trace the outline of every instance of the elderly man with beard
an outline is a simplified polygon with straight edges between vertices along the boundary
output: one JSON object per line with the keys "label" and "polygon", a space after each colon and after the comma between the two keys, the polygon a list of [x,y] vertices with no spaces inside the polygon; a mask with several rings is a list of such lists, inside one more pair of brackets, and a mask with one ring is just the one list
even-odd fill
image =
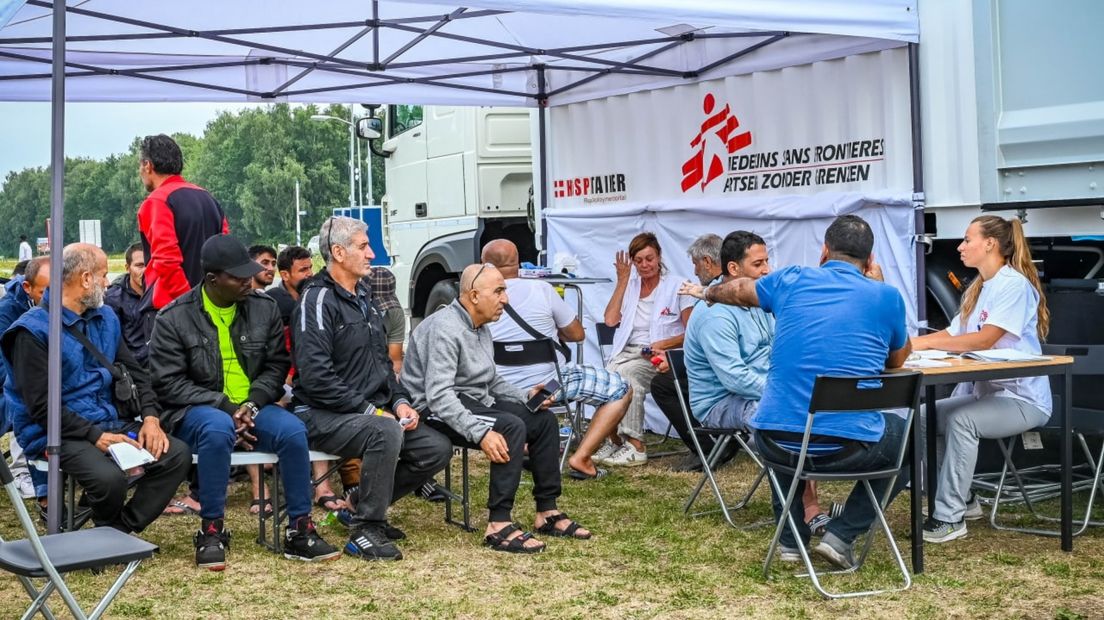
{"label": "elderly man with beard", "polygon": [[[60,300],[63,306],[60,466],[83,487],[97,525],[113,527],[128,533],[142,531],[158,516],[185,476],[191,462],[186,444],[166,434],[160,425],[159,410],[144,367],[135,362],[123,338],[118,319],[112,309],[103,307],[108,265],[105,253],[89,244],[73,244],[64,248]],[[46,444],[48,307],[51,294],[48,290],[41,305],[26,312],[5,332],[0,342],[5,362],[12,371],[5,389],[13,414],[16,434],[28,455],[40,456]],[[120,442],[147,449],[158,460],[145,466],[145,473],[138,479],[132,498],[127,502],[128,475],[105,455],[111,446]],[[142,420],[127,419],[115,405],[115,370],[102,366],[92,348],[114,365],[122,364],[129,372],[140,403]]]}

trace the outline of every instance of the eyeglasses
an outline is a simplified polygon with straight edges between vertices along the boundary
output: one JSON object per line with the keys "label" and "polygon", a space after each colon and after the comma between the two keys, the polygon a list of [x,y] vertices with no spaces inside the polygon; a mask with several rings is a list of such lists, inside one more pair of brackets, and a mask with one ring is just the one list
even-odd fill
{"label": "eyeglasses", "polygon": [[488,266],[493,266],[489,263],[483,263],[482,265],[473,278],[470,285],[473,290],[475,287],[475,283],[478,278],[484,271]]}

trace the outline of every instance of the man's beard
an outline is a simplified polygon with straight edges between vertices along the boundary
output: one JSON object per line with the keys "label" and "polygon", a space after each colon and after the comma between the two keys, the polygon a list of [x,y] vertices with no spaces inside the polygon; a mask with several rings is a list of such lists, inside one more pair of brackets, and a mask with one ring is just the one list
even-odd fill
{"label": "man's beard", "polygon": [[92,309],[98,309],[104,305],[105,289],[101,284],[94,284],[92,289],[81,298],[80,302],[85,308]]}

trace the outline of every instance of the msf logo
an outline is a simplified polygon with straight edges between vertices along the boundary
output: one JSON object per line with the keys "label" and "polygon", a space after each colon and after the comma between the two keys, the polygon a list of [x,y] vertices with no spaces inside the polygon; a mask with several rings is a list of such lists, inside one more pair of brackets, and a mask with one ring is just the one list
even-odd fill
{"label": "msf logo", "polygon": [[724,165],[718,154],[713,154],[707,167],[705,162],[707,142],[714,136],[719,139],[727,154],[730,155],[753,144],[751,131],[737,133],[740,123],[727,104],[715,114],[716,100],[713,94],[707,92],[703,101],[703,110],[707,118],[701,123],[699,132],[690,142],[691,148],[695,149],[695,153],[682,166],[683,178],[681,184],[682,191],[686,192],[696,186],[703,190],[710,183],[724,173]]}

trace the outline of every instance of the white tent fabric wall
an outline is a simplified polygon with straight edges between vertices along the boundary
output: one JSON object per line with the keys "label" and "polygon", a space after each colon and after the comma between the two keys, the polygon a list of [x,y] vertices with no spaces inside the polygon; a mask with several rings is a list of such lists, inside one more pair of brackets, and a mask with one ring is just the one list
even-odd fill
{"label": "white tent fabric wall", "polygon": [[[734,230],[749,230],[762,236],[767,243],[771,265],[775,269],[791,265],[816,266],[819,260],[824,231],[836,216],[853,213],[869,221],[875,236],[875,256],[883,268],[887,282],[899,290],[906,303],[910,331],[915,332],[916,318],[915,266],[912,241],[914,219],[910,196],[878,196],[820,194],[812,196],[767,197],[743,202],[738,210],[715,202],[694,205],[642,204],[592,209],[558,209],[547,212],[549,256],[554,257],[561,253],[576,256],[580,275],[616,279],[613,261],[616,250],[626,248],[633,235],[646,230],[656,234],[664,251],[663,259],[672,277],[695,281],[692,265],[684,250],[700,235],[710,232],[723,236]],[[583,295],[585,314],[582,321],[588,329],[588,341],[584,359],[593,364],[602,359],[592,324],[602,321],[604,310],[614,288],[611,284],[585,285]],[[667,427],[666,420],[649,399],[647,426],[658,433]],[[794,213],[798,206],[803,217],[797,219],[773,219],[780,212]]]}
{"label": "white tent fabric wall", "polygon": [[[126,0],[69,1],[67,98],[71,101],[266,101],[412,103],[434,104],[536,106],[540,86],[536,66],[547,66],[545,91],[552,105],[785,66],[903,45],[918,38],[915,0],[814,0],[767,4],[752,1],[663,3],[659,1],[511,2],[490,0],[462,9],[445,2],[378,1],[381,28],[373,29],[373,3],[351,0],[305,3],[295,0],[195,0],[173,15],[158,6]],[[0,0],[0,16],[18,9],[0,32],[0,100],[49,100],[50,1]]]}

